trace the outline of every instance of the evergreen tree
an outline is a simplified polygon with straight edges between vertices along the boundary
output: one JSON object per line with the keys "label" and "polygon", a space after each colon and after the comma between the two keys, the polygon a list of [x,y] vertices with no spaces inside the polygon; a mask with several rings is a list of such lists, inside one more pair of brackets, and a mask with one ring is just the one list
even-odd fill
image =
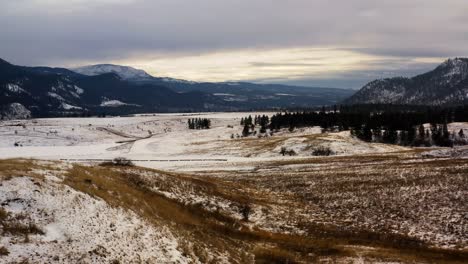
{"label": "evergreen tree", "polygon": [[371,142],[372,140],[372,132],[370,126],[367,124],[365,124],[362,129],[362,131],[360,139],[367,142]]}
{"label": "evergreen tree", "polygon": [[424,124],[420,124],[418,130],[418,134],[419,140],[424,141],[425,139],[425,129],[423,125]]}
{"label": "evergreen tree", "polygon": [[407,145],[413,145],[415,143],[416,139],[416,128],[410,128],[407,132]]}
{"label": "evergreen tree", "polygon": [[383,142],[390,144],[394,144],[397,142],[398,138],[398,134],[396,130],[390,127],[391,128],[386,128],[383,134]]}
{"label": "evergreen tree", "polygon": [[209,119],[203,118],[205,119],[199,118],[193,118],[188,120],[188,128],[191,129],[209,129],[211,126],[211,120]]}
{"label": "evergreen tree", "polygon": [[242,136],[247,137],[250,133],[250,128],[249,130],[250,126],[248,124],[244,124],[244,127],[242,132]]}
{"label": "evergreen tree", "polygon": [[381,142],[382,138],[382,131],[380,127],[376,128],[372,130],[373,137],[375,142]]}

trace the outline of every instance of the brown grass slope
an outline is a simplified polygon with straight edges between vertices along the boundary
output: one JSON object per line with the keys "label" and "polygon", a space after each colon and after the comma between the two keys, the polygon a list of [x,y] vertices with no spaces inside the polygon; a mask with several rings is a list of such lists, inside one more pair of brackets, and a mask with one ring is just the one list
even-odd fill
{"label": "brown grass slope", "polygon": [[[466,202],[468,166],[467,160],[424,160],[408,155],[393,154],[388,156],[371,157],[361,156],[341,158],[327,158],[291,161],[284,164],[275,163],[259,165],[257,171],[245,172],[208,172],[193,174],[172,173],[137,167],[89,166],[80,165],[66,166],[56,166],[30,160],[0,160],[0,176],[2,180],[17,176],[29,176],[42,180],[36,170],[47,170],[63,177],[63,183],[105,201],[111,205],[134,211],[152,224],[168,226],[178,239],[180,248],[186,255],[205,263],[218,263],[225,255],[231,263],[284,263],[343,262],[359,257],[369,261],[383,261],[439,263],[462,263],[468,261],[466,229],[467,225],[466,219],[454,216],[467,211]],[[423,226],[416,230],[421,232],[432,231],[453,236],[458,239],[450,241],[450,248],[437,240],[409,232],[413,226]],[[461,221],[447,223],[453,219]]]}

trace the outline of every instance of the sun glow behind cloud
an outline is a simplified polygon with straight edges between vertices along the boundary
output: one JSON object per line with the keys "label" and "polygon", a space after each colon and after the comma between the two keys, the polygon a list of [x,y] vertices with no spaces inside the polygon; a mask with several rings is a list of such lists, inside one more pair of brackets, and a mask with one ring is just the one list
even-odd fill
{"label": "sun glow behind cloud", "polygon": [[197,54],[161,54],[148,59],[148,56],[136,56],[130,59],[115,61],[115,63],[124,64],[145,70],[155,76],[162,76],[199,81],[209,81],[266,80],[287,81],[306,78],[319,79],[329,79],[341,74],[356,71],[365,71],[374,67],[384,72],[390,72],[405,65],[431,63],[440,63],[443,58],[416,58],[412,59],[396,57],[371,55],[358,52],[351,49],[345,49],[326,47],[299,47],[297,48],[267,49],[252,49],[236,50]]}
{"label": "sun glow behind cloud", "polygon": [[467,43],[468,39],[468,2],[464,0],[394,0],[390,1],[358,0],[349,1],[335,0],[293,0],[287,1],[253,0],[169,0],[22,0],[0,1],[0,33],[2,40],[0,47],[0,57],[15,64],[32,66],[37,65],[67,67],[101,63],[118,63],[142,68],[157,76],[166,76],[203,81],[247,80],[296,84],[313,86],[320,85],[357,88],[376,78],[417,74],[430,69],[449,57],[468,57]]}

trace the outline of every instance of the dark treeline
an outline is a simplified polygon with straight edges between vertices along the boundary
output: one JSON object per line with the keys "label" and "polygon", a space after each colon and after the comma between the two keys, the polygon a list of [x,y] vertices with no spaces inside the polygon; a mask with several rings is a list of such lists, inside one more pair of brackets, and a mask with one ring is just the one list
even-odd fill
{"label": "dark treeline", "polygon": [[[335,131],[350,130],[353,135],[363,140],[368,141],[407,145],[429,145],[450,146],[455,143],[467,142],[460,139],[465,137],[463,131],[448,131],[447,123],[454,122],[463,122],[468,121],[468,106],[462,106],[454,108],[425,107],[409,107],[403,108],[392,106],[382,106],[347,106],[324,108],[318,111],[289,112],[277,114],[271,117],[270,128],[273,129],[288,128],[292,130],[295,128],[313,126],[320,126],[325,131]],[[425,128],[420,125],[426,123],[431,124],[430,128]]]}
{"label": "dark treeline", "polygon": [[211,121],[210,119],[202,118],[193,118],[188,120],[188,128],[191,129],[209,129],[211,126]]}
{"label": "dark treeline", "polygon": [[241,118],[240,125],[243,126],[242,136],[247,136],[251,134],[254,130],[256,125],[260,125],[260,129],[259,132],[262,133],[266,133],[269,122],[269,117],[265,115],[255,115],[253,119],[251,115],[247,116],[249,117]]}

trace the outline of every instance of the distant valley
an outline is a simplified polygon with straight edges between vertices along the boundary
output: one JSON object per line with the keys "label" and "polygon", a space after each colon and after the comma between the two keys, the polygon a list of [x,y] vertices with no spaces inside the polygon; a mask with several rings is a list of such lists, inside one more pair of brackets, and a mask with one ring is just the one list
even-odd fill
{"label": "distant valley", "polygon": [[375,80],[367,84],[357,92],[349,89],[292,86],[275,84],[257,84],[245,82],[196,82],[165,77],[154,77],[142,70],[126,66],[107,64],[92,65],[73,69],[42,67],[31,67],[17,66],[0,59],[0,118],[7,119],[37,117],[103,115],[123,115],[150,112],[184,112],[233,111],[297,109],[340,104],[377,104],[447,106],[462,105],[468,103],[468,58],[455,58],[446,60],[434,70],[411,78],[399,77]]}
{"label": "distant valley", "polygon": [[34,117],[100,114],[129,114],[149,112],[181,112],[204,111],[233,111],[263,109],[298,108],[335,104],[350,96],[355,91],[345,89],[302,87],[280,85],[258,84],[243,82],[202,83],[161,77],[154,77],[141,70],[123,66],[106,64],[83,67],[71,70],[62,68],[16,66],[0,59],[0,112],[3,119]]}

